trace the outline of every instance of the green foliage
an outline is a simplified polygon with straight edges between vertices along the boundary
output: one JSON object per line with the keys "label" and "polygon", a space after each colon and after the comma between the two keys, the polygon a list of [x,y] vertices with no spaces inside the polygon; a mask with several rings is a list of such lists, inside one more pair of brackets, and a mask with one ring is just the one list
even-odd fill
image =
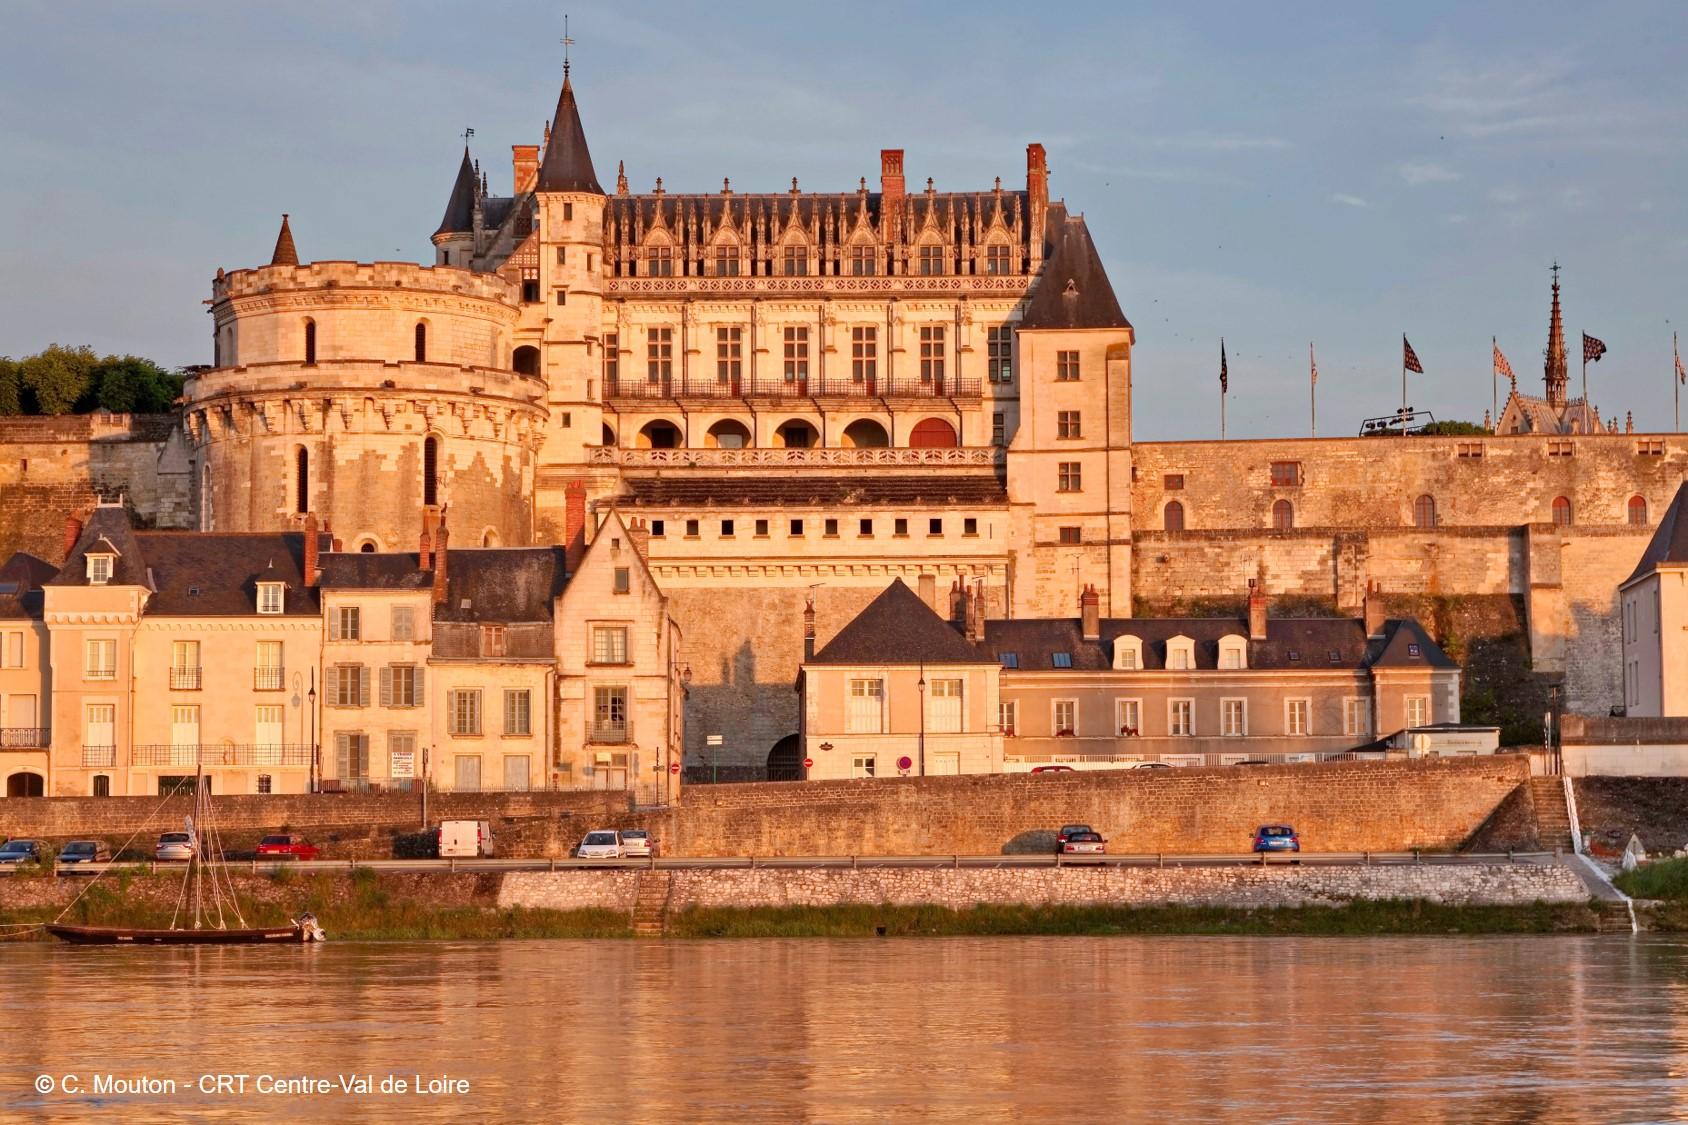
{"label": "green foliage", "polygon": [[1688,858],[1674,858],[1654,861],[1638,867],[1634,870],[1620,873],[1614,880],[1614,885],[1633,898],[1664,900],[1688,900]]}
{"label": "green foliage", "polygon": [[1430,423],[1417,431],[1424,436],[1478,436],[1490,433],[1488,429],[1479,424],[1463,421],[1450,420]]}
{"label": "green foliage", "polygon": [[89,413],[97,409],[123,413],[168,413],[183,389],[184,375],[167,369],[147,359],[131,355],[98,357],[89,347],[53,344],[40,352],[17,361],[0,356],[0,415]]}
{"label": "green foliage", "polygon": [[0,357],[0,416],[16,415],[22,413],[22,390],[18,363],[9,357]]}
{"label": "green foliage", "polygon": [[181,392],[184,380],[179,373],[169,371],[147,359],[128,355],[106,357],[94,371],[94,395],[97,406],[108,411],[122,413],[167,413]]}
{"label": "green foliage", "polygon": [[26,405],[32,400],[34,408],[31,413],[58,415],[71,413],[92,387],[94,371],[100,361],[88,346],[70,348],[54,344],[36,354],[25,358],[19,364],[22,385],[27,394]]}

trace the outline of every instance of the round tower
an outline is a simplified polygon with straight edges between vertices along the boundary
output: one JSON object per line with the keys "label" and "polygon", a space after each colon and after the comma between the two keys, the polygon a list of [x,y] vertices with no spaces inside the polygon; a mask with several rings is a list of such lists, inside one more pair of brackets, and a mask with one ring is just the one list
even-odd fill
{"label": "round tower", "polygon": [[481,203],[480,183],[466,143],[463,156],[440,226],[430,238],[436,249],[436,265],[469,268],[472,264],[475,247],[475,218]]}

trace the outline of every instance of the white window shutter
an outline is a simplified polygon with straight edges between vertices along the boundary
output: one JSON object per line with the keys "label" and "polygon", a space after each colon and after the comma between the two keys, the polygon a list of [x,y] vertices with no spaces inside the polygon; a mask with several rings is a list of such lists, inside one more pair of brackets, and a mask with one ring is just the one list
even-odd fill
{"label": "white window shutter", "polygon": [[369,707],[370,701],[369,670],[367,666],[358,665],[358,707]]}
{"label": "white window shutter", "polygon": [[426,702],[424,688],[424,665],[418,664],[414,669],[414,681],[415,705],[419,707],[424,706]]}
{"label": "white window shutter", "polygon": [[393,670],[391,666],[382,666],[379,670],[379,693],[380,707],[389,708],[393,705]]}

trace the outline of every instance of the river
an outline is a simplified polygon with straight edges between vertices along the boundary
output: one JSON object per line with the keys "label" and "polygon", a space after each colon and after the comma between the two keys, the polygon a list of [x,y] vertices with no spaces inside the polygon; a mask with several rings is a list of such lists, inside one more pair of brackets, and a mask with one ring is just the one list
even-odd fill
{"label": "river", "polygon": [[[1209,938],[1192,937],[668,942],[346,943],[272,949],[108,950],[13,944],[0,946],[0,1008],[6,1027],[0,1070],[0,1118],[157,1120],[645,1121],[1144,1120],[1551,1122],[1688,1120],[1688,941],[1658,938]],[[341,1089],[352,1076],[370,1078],[368,1092]]]}

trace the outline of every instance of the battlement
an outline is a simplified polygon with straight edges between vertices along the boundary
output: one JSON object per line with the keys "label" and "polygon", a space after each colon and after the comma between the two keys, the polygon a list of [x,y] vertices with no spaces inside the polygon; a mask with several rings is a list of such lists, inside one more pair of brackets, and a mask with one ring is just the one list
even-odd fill
{"label": "battlement", "polygon": [[368,263],[329,260],[300,265],[272,265],[223,273],[213,284],[213,302],[280,293],[335,289],[356,289],[405,290],[494,301],[515,307],[518,303],[516,287],[497,275],[444,266],[425,266],[407,262],[383,261]]}
{"label": "battlement", "polygon": [[538,405],[544,402],[545,383],[539,377],[502,369],[445,362],[384,361],[377,359],[345,359],[323,364],[308,365],[291,361],[265,362],[213,369],[190,376],[184,388],[184,400],[197,407],[216,397],[276,396],[296,393],[317,398],[330,397],[337,391],[354,390],[363,395],[409,397],[417,394],[482,396]]}

